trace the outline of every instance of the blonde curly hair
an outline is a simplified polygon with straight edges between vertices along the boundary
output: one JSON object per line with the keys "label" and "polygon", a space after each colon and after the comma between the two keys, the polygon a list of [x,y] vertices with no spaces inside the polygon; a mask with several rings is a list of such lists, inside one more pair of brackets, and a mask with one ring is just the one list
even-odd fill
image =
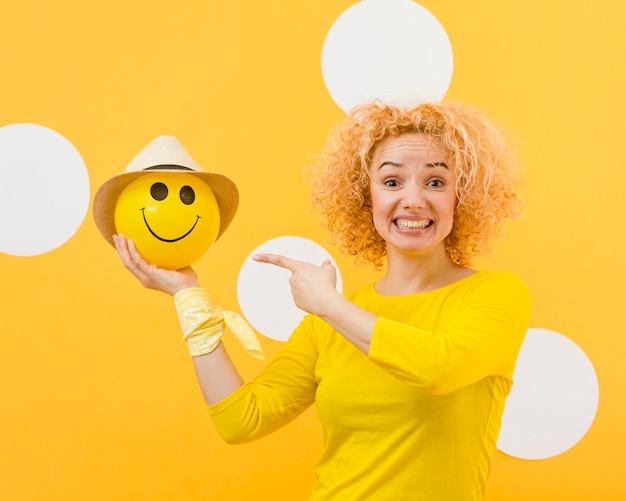
{"label": "blonde curly hair", "polygon": [[475,257],[489,253],[494,239],[501,236],[504,218],[519,216],[520,202],[514,190],[517,183],[517,160],[504,133],[491,122],[481,111],[457,102],[419,104],[409,110],[379,103],[361,105],[354,108],[344,123],[333,129],[317,164],[313,169],[314,177],[311,183],[313,205],[325,221],[325,226],[330,230],[332,242],[339,245],[342,252],[355,256],[357,263],[370,263],[376,268],[381,268],[386,251],[386,243],[374,228],[369,185],[369,168],[375,149],[386,137],[417,132],[438,138],[455,166],[457,203],[452,230],[445,242],[447,252],[453,261],[464,266],[470,265]]}

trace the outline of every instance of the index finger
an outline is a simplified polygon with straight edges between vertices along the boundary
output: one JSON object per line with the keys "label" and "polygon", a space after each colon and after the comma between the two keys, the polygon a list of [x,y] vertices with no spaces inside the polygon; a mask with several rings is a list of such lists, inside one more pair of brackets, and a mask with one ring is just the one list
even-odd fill
{"label": "index finger", "polygon": [[128,241],[124,235],[120,234],[118,235],[116,234],[112,236],[116,250],[123,261],[130,260],[130,253],[128,245]]}
{"label": "index finger", "polygon": [[293,272],[296,270],[300,261],[298,261],[282,255],[266,253],[260,253],[253,256],[253,260],[259,262],[263,262],[275,265],[289,270]]}

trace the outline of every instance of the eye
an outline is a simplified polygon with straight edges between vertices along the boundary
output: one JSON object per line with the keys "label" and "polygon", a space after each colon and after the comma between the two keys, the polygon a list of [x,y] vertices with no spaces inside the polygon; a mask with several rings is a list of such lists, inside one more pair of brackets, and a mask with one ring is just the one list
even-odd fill
{"label": "eye", "polygon": [[195,200],[195,193],[193,189],[189,186],[183,186],[180,191],[179,195],[182,202],[186,205],[191,205]]}
{"label": "eye", "polygon": [[153,198],[158,201],[162,201],[167,197],[168,193],[168,189],[165,184],[161,182],[157,182],[152,185],[150,189],[150,193]]}
{"label": "eye", "polygon": [[438,179],[434,179],[432,180],[431,180],[427,183],[429,187],[439,188],[444,186],[444,182],[442,180]]}
{"label": "eye", "polygon": [[384,180],[383,184],[388,187],[395,187],[399,186],[399,183],[397,179],[396,179],[391,178],[389,179]]}

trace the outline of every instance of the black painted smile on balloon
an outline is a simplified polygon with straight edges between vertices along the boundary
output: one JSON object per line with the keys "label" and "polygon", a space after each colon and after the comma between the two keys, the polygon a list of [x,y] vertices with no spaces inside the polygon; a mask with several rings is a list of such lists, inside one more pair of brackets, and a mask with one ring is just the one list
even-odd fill
{"label": "black painted smile on balloon", "polygon": [[193,225],[186,233],[179,237],[172,239],[166,239],[158,235],[153,231],[148,222],[145,215],[145,207],[139,210],[141,210],[143,218],[147,228],[154,237],[161,241],[165,242],[169,242],[169,243],[178,241],[184,238],[190,234],[194,229],[196,227],[197,223],[201,216],[196,215],[196,220]]}

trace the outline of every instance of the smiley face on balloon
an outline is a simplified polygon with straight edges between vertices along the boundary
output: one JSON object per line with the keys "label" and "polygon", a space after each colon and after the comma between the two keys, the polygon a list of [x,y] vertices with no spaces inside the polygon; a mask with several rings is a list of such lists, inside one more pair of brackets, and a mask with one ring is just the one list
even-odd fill
{"label": "smiley face on balloon", "polygon": [[124,172],[108,180],[100,187],[95,196],[93,209],[95,222],[102,235],[113,245],[112,234],[124,234],[135,243],[138,251],[146,261],[159,267],[169,269],[180,269],[193,263],[208,251],[232,221],[238,205],[238,191],[233,182],[223,175],[202,171],[174,136],[159,136],[145,147],[130,163]]}

